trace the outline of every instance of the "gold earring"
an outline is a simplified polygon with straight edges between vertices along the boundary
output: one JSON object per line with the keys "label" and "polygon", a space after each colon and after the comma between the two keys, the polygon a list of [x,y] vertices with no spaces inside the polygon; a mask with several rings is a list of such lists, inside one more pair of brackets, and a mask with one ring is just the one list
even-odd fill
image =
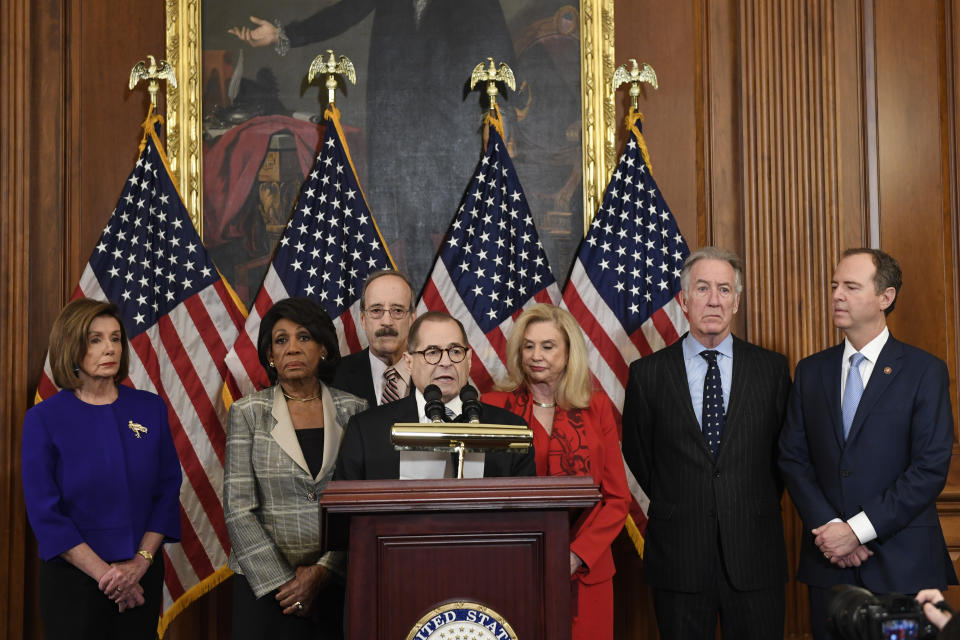
{"label": "gold earring", "polygon": [[271,368],[275,368],[275,365],[273,361],[271,361],[273,360],[269,361],[269,367]]}

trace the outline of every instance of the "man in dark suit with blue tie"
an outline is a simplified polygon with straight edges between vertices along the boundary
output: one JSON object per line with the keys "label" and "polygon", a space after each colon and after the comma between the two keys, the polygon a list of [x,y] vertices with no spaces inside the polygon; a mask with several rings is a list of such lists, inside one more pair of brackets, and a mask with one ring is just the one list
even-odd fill
{"label": "man in dark suit with blue tie", "polygon": [[949,373],[944,361],[895,339],[886,327],[886,317],[894,308],[902,280],[899,264],[884,252],[872,249],[853,249],[845,252],[832,278],[833,322],[846,335],[842,343],[799,362],[780,444],[780,465],[789,492],[805,524],[798,579],[808,585],[811,604],[811,623],[814,639],[829,638],[824,626],[831,585],[855,584],[877,593],[915,593],[924,588],[957,583],[938,518],[936,500],[945,485],[953,445],[953,421],[949,392]]}
{"label": "man in dark suit with blue tie", "polygon": [[623,453],[629,466],[650,499],[644,551],[644,578],[651,587],[661,640],[714,640],[719,619],[724,638],[763,640],[783,637],[784,592],[787,570],[780,504],[783,486],[776,466],[778,440],[790,386],[787,358],[732,336],[731,321],[739,306],[743,280],[741,262],[734,253],[705,246],[688,256],[681,273],[681,304],[689,319],[690,332],[672,345],[631,363],[623,413]]}

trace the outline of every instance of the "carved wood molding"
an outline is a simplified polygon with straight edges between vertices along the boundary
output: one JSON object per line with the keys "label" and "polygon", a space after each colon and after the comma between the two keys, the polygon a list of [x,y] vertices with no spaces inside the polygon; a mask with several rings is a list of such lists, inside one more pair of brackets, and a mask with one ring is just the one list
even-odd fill
{"label": "carved wood molding", "polygon": [[28,323],[23,321],[27,316],[27,284],[30,206],[28,195],[28,177],[30,138],[30,91],[31,67],[29,30],[31,2],[27,0],[8,0],[0,4],[0,57],[4,62],[0,67],[0,176],[0,270],[0,307],[5,311],[0,318],[0,410],[0,462],[4,471],[0,485],[0,538],[6,541],[0,552],[0,609],[11,613],[0,617],[0,637],[23,637],[25,560],[24,555],[26,528],[20,484],[20,427],[26,407]]}
{"label": "carved wood molding", "polygon": [[824,348],[836,339],[828,318],[829,271],[841,249],[841,213],[839,209],[838,142],[835,29],[832,2],[825,0],[792,0],[784,3],[740,2],[741,96],[744,218],[743,227],[746,279],[751,293],[747,319],[751,340],[787,354],[794,363],[801,357]]}

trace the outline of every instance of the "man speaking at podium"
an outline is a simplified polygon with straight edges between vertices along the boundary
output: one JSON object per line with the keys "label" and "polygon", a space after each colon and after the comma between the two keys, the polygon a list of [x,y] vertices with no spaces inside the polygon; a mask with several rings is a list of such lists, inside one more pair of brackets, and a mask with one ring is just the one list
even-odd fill
{"label": "man speaking at podium", "polygon": [[[397,451],[391,441],[391,427],[398,422],[430,422],[424,390],[431,385],[439,387],[445,420],[462,421],[463,405],[460,396],[461,389],[468,383],[472,355],[464,328],[459,321],[445,313],[432,311],[419,316],[410,328],[407,352],[402,355],[410,370],[414,393],[391,403],[379,406],[353,416],[347,424],[334,477],[335,480],[416,479],[456,477],[455,456],[445,452]],[[463,477],[534,476],[536,471],[533,446],[524,453],[491,452],[465,454]],[[526,425],[523,419],[506,410],[479,402],[480,422],[492,424]]]}

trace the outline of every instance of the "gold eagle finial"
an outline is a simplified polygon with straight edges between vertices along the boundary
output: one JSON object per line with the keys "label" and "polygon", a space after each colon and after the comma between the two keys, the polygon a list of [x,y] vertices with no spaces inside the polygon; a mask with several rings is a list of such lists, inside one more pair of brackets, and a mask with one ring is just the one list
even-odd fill
{"label": "gold eagle finial", "polygon": [[329,54],[329,59],[324,60],[324,54],[317,55],[310,65],[307,77],[308,83],[312,83],[315,77],[319,75],[325,75],[325,86],[328,91],[328,103],[333,105],[335,101],[335,90],[337,86],[336,75],[342,75],[353,84],[356,84],[356,74],[354,66],[350,59],[342,55],[337,59],[333,50],[327,49],[325,54]]}
{"label": "gold eagle finial", "polygon": [[641,82],[646,82],[652,85],[656,90],[658,87],[658,82],[656,74],[653,68],[647,63],[643,63],[642,66],[638,65],[637,60],[631,58],[629,61],[633,67],[628,71],[625,65],[620,65],[614,72],[612,83],[614,93],[624,83],[631,83],[630,93],[632,108],[637,111],[638,105],[638,99],[640,91],[639,86]]}
{"label": "gold eagle finial", "polygon": [[131,70],[128,86],[131,90],[142,80],[149,80],[148,89],[152,106],[156,109],[157,101],[157,94],[159,87],[159,80],[166,80],[172,87],[176,88],[177,84],[175,72],[172,66],[165,60],[157,61],[153,55],[148,54],[149,65],[143,60],[139,61]]}
{"label": "gold eagle finial", "polygon": [[502,63],[497,67],[492,57],[488,57],[489,64],[488,68],[484,62],[479,63],[472,71],[470,81],[470,86],[471,92],[479,82],[486,82],[486,93],[490,101],[490,110],[494,110],[496,103],[496,98],[498,93],[497,82],[502,82],[511,90],[516,90],[516,81],[512,70],[506,63]]}

